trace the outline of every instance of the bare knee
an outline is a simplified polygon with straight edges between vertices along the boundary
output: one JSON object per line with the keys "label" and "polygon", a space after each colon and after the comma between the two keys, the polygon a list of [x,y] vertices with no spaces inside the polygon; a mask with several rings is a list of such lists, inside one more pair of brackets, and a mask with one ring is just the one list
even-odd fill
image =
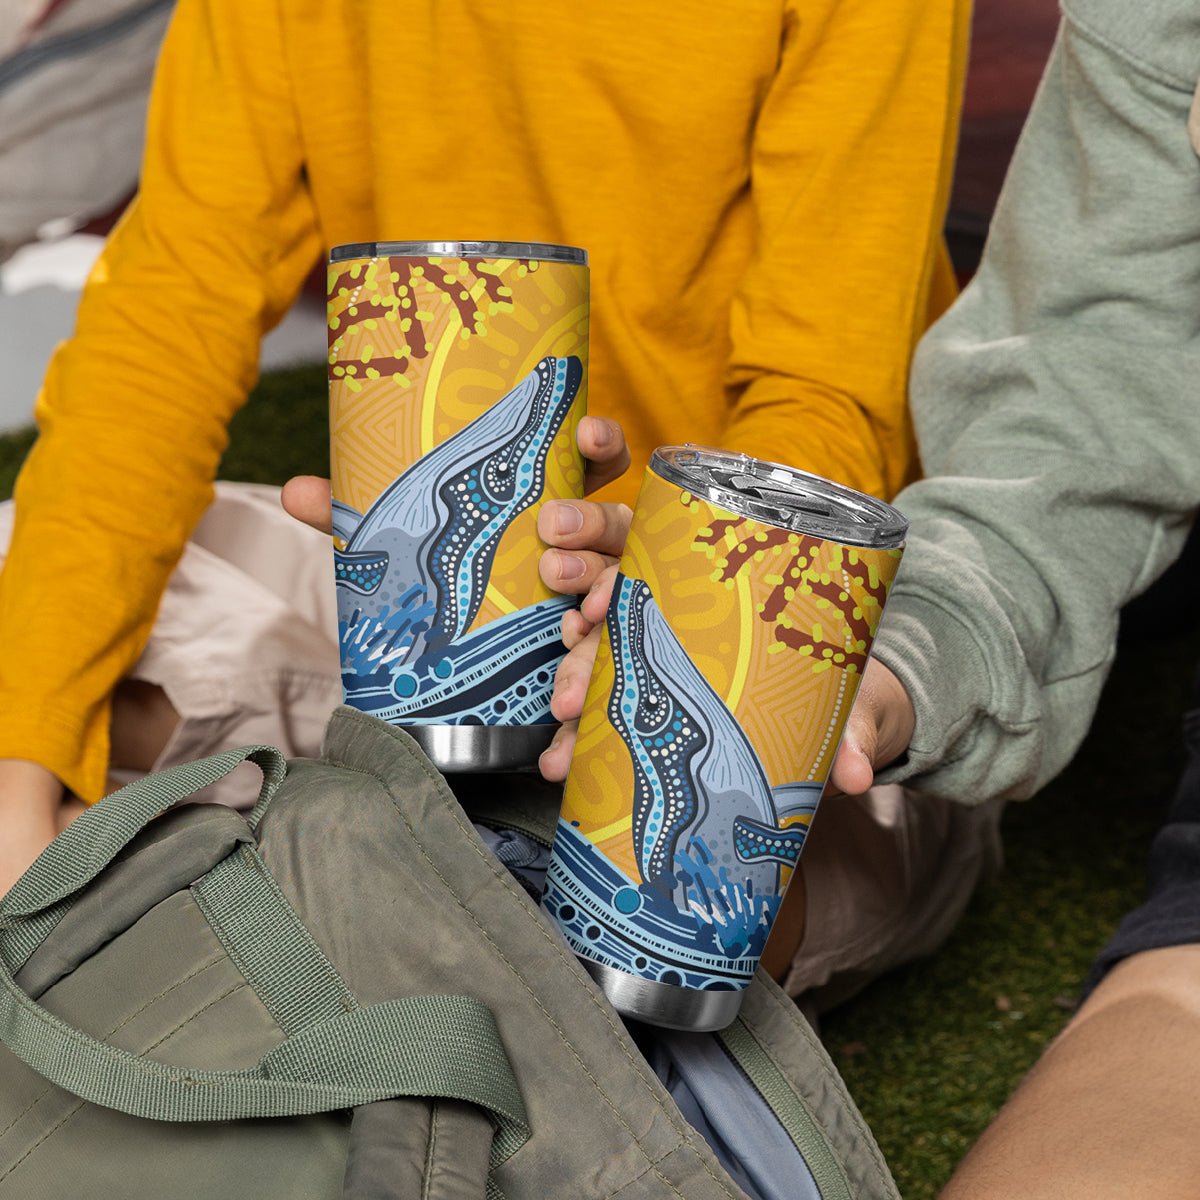
{"label": "bare knee", "polygon": [[114,692],[110,735],[111,739],[110,759],[112,767],[123,770],[150,771],[177,728],[181,718],[160,686],[139,679],[125,679],[120,682]]}

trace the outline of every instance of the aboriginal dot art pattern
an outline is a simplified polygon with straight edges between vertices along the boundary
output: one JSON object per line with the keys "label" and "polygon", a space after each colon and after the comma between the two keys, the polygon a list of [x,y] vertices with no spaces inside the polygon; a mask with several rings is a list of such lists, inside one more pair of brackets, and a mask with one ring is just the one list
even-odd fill
{"label": "aboriginal dot art pattern", "polygon": [[718,508],[647,471],[579,730],[544,902],[581,956],[647,979],[702,989],[739,989],[748,985],[799,855],[861,676],[901,551],[861,549],[780,529]]}
{"label": "aboriginal dot art pattern", "polygon": [[329,278],[331,438],[339,621],[344,695],[347,703],[394,723],[547,725],[554,670],[562,655],[560,619],[573,600],[549,592],[537,575],[536,505],[548,495],[581,495],[583,466],[575,446],[575,430],[585,405],[587,341],[586,267],[525,261],[384,257],[332,263]]}

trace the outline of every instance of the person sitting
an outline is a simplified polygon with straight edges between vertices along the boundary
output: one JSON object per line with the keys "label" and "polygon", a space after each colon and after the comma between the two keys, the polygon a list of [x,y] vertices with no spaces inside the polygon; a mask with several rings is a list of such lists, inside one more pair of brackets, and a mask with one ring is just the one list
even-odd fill
{"label": "person sitting", "polygon": [[[831,775],[832,788],[813,824],[800,866],[828,859],[821,843],[843,823],[842,807],[878,785],[902,783],[916,795],[971,811],[1031,796],[1064,767],[1083,739],[1113,657],[1120,609],[1155,580],[1180,551],[1200,498],[1200,424],[1193,400],[1200,321],[1200,124],[1194,99],[1200,48],[1200,16],[1182,0],[1156,0],[1133,16],[1116,0],[1067,0],[1059,38],[1008,174],[978,273],[951,310],[923,338],[913,362],[911,404],[925,475],[901,491],[893,502],[911,521],[911,535]],[[581,502],[568,523],[548,504],[539,528],[556,547],[543,559],[544,578],[565,587],[568,575],[585,600],[565,630],[571,652],[560,672],[554,712],[569,724],[543,761],[550,777],[563,778],[607,596],[604,575],[623,543],[628,514]],[[789,893],[778,928],[797,944],[788,986],[802,979],[808,944],[847,902],[842,892],[807,887],[808,911]]]}
{"label": "person sitting", "polygon": [[[94,802],[113,768],[140,770],[261,736],[293,753],[315,753],[310,713],[332,705],[338,660],[268,661],[268,644],[255,638],[243,661],[258,671],[253,714],[219,710],[235,652],[166,654],[149,641],[167,580],[208,504],[229,421],[254,381],[260,338],[289,308],[323,246],[379,240],[459,237],[581,244],[593,263],[590,392],[593,411],[622,422],[638,457],[677,430],[754,453],[770,448],[890,495],[915,469],[906,408],[906,374],[916,338],[954,293],[941,236],[955,136],[969,6],[965,0],[759,2],[682,23],[677,9],[615,0],[581,30],[577,8],[560,0],[496,12],[456,0],[404,5],[354,0],[311,6],[179,0],[158,62],[139,194],[111,236],[82,296],[75,333],[55,354],[36,408],[41,434],[18,480],[12,542],[0,581],[0,891],[15,879],[73,810],[63,795]],[[263,582],[252,574],[235,589],[196,594],[181,580],[172,645],[212,648],[211,633],[237,630],[240,610],[228,600]],[[270,542],[270,519],[248,518],[207,567],[241,569],[240,538]],[[300,590],[275,575],[272,604]]]}

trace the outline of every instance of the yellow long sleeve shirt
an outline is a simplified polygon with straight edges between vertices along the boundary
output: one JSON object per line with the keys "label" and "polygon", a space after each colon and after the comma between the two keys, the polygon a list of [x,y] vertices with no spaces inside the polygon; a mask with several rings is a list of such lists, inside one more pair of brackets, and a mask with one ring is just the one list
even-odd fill
{"label": "yellow long sleeve shirt", "polygon": [[965,53],[967,0],[744,0],[679,6],[620,0],[516,0],[500,5],[471,0],[180,0],[163,49],[151,106],[140,195],[111,238],[84,291],[75,334],[55,355],[36,409],[42,434],[18,482],[16,532],[0,588],[0,756],[39,760],[87,800],[104,786],[110,691],[144,646],[167,577],[210,496],[229,421],[255,380],[259,337],[283,316],[323,248],[352,241],[429,239],[534,240],[585,246],[593,269],[589,409],[621,421],[636,465],[615,495],[630,500],[654,445],[685,440],[726,446],[816,471],[877,494],[894,494],[913,466],[904,390],[913,343],[951,295],[940,239]]}

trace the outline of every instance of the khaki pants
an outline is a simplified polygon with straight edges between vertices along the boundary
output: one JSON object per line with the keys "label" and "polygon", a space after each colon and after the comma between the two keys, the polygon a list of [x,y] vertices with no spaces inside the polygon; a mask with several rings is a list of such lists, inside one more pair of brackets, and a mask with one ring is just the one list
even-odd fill
{"label": "khaki pants", "polygon": [[[290,756],[318,756],[324,724],[341,699],[336,613],[329,539],[291,519],[280,507],[278,489],[261,485],[219,483],[214,503],[198,527],[168,585],[150,641],[131,675],[162,688],[181,720],[154,766],[158,769],[249,743],[271,743]],[[822,803],[801,859],[807,900],[804,940],[784,983],[791,995],[808,993],[816,1008],[828,1008],[891,967],[932,952],[954,927],[979,880],[999,866],[999,805],[967,807],[892,786]],[[257,769],[246,764],[207,792],[206,799],[245,808],[253,803],[260,783]],[[0,505],[0,537],[6,546],[11,526],[11,503]]]}
{"label": "khaki pants", "polygon": [[807,897],[804,939],[788,973],[780,982],[793,997],[805,994],[816,1012],[832,1008],[887,970],[935,951],[956,926],[978,882],[995,874],[1002,860],[999,826],[1003,803],[970,806],[933,798],[900,786],[876,786],[860,797],[833,797],[821,802],[800,860]]}

